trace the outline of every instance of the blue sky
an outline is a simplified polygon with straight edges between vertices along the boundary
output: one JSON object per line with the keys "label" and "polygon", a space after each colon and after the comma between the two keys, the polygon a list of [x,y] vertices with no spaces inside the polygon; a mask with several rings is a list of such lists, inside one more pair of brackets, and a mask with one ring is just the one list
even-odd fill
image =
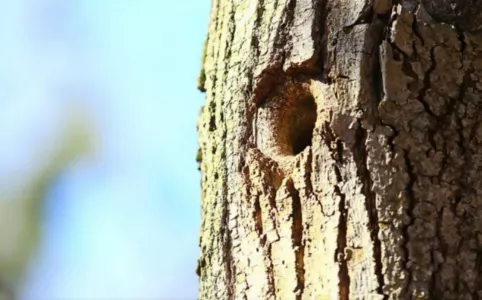
{"label": "blue sky", "polygon": [[64,125],[65,113],[74,100],[82,103],[96,132],[96,155],[70,164],[49,192],[44,210],[44,240],[34,261],[21,295],[22,299],[196,299],[197,279],[194,271],[199,250],[197,245],[200,217],[200,177],[195,160],[197,145],[196,120],[205,96],[196,90],[211,1],[189,0],[179,1],[147,0],[1,0],[0,21],[0,143],[7,146],[0,148],[0,183],[14,174],[20,178],[29,172],[48,152]]}

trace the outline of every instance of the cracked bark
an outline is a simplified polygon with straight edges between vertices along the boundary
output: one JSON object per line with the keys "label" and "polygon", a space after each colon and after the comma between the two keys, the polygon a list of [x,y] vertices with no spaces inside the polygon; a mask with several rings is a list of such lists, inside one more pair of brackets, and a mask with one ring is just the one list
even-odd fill
{"label": "cracked bark", "polygon": [[[200,278],[199,299],[482,299],[482,159],[482,41],[479,3],[468,10],[468,0],[457,6],[448,5],[449,1],[396,1],[258,0],[214,0],[199,87],[206,95],[206,105],[199,118],[200,154],[202,177],[202,217],[198,274]],[[467,12],[472,19],[460,16]]]}

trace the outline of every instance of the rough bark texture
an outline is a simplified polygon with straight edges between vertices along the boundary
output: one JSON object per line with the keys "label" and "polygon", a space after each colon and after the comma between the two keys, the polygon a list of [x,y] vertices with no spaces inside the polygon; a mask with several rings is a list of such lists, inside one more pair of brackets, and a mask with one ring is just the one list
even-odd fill
{"label": "rough bark texture", "polygon": [[387,0],[214,0],[199,89],[206,91],[207,101],[199,120],[202,181],[202,225],[200,238],[201,256],[199,261],[200,299],[482,299],[482,213],[482,50],[480,2],[467,0],[458,2],[446,0],[393,3]]}

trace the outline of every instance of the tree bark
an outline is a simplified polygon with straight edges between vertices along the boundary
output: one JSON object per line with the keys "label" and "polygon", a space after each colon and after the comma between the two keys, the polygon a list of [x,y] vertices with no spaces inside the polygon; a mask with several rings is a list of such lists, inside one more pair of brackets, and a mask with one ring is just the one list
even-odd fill
{"label": "tree bark", "polygon": [[482,5],[476,1],[414,0],[393,3],[389,0],[214,0],[199,89],[206,91],[206,103],[198,122],[202,178],[202,225],[200,237],[201,256],[199,261],[200,299],[482,299],[482,108],[482,39],[480,34]]}

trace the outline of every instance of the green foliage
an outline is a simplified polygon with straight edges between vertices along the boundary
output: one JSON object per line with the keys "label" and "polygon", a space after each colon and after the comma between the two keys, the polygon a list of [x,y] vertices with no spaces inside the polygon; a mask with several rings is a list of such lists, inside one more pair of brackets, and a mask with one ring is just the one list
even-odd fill
{"label": "green foliage", "polygon": [[92,130],[88,125],[84,116],[75,111],[67,115],[66,120],[68,121],[53,151],[44,156],[37,152],[38,160],[33,163],[28,178],[21,178],[18,187],[6,194],[2,193],[0,197],[0,245],[6,245],[0,248],[0,300],[6,288],[14,290],[19,286],[28,268],[30,260],[41,242],[42,224],[42,209],[47,193],[60,174],[72,162],[89,153],[92,148]]}

